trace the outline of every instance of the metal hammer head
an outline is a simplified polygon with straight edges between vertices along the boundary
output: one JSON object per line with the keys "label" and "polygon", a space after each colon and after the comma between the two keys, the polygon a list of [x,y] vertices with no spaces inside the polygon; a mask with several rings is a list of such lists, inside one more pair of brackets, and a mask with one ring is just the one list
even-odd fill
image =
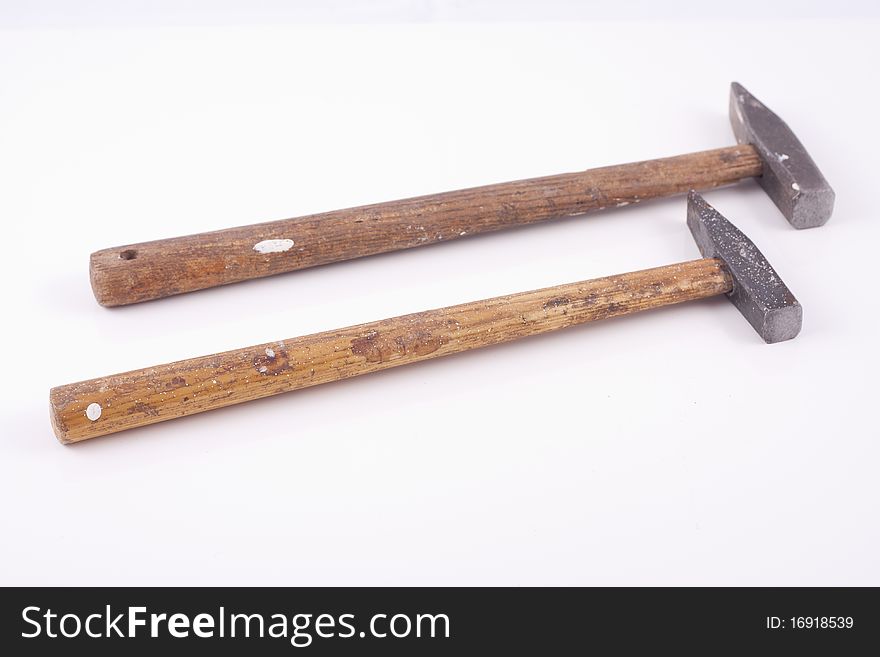
{"label": "metal hammer head", "polygon": [[730,103],[730,119],[737,142],[753,144],[763,161],[763,172],[758,181],[793,226],[798,229],[821,226],[830,218],[833,208],[835,194],[806,150],[785,122],[754,97],[740,84],[733,82],[731,86]]}
{"label": "metal hammer head", "polygon": [[802,323],[802,307],[760,251],[743,233],[727,220],[695,192],[691,191],[688,196],[687,223],[703,257],[720,259],[733,279],[733,289],[727,296],[768,344],[792,339],[799,333]]}

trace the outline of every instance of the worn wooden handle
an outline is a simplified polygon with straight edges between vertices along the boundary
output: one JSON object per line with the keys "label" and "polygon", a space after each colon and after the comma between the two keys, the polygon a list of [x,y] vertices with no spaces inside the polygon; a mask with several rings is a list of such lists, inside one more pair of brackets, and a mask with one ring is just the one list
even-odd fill
{"label": "worn wooden handle", "polygon": [[718,259],[703,259],[694,261],[463,304],[182,361],[53,388],[50,392],[52,425],[60,441],[70,443],[128,429],[392,367],[495,344],[574,325],[728,292],[734,283]]}
{"label": "worn wooden handle", "polygon": [[90,265],[91,284],[98,302],[106,306],[119,306],[270,275],[502,229],[685,192],[719,186],[762,174],[761,160],[751,145],[736,146],[668,158],[475,188],[163,240],[127,245],[92,253]]}

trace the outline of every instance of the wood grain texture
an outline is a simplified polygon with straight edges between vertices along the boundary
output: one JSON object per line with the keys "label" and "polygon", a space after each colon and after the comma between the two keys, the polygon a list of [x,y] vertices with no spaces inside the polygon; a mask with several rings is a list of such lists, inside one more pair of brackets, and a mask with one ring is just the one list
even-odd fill
{"label": "wood grain texture", "polygon": [[729,292],[734,283],[718,259],[703,259],[662,267],[478,301],[172,363],[53,388],[50,392],[51,417],[54,430],[61,443],[70,443],[149,424],[397,366],[474,349],[584,323]]}
{"label": "wood grain texture", "polygon": [[119,306],[365,256],[426,245],[515,226],[594,211],[660,197],[724,185],[762,174],[761,161],[752,145],[739,145],[698,153],[462,190],[163,240],[121,246],[92,253],[89,274],[96,299],[104,306]]}

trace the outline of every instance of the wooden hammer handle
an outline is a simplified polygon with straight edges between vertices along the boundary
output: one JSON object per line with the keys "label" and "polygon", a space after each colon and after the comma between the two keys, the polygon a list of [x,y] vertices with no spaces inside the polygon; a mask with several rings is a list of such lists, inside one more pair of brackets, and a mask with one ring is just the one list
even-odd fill
{"label": "wooden hammer handle", "polygon": [[50,392],[52,425],[61,443],[68,443],[371,372],[482,347],[584,323],[724,293],[732,290],[733,281],[718,259],[703,259],[667,266],[468,303],[172,363],[53,388]]}
{"label": "wooden hammer handle", "polygon": [[187,236],[116,247],[91,254],[90,278],[97,301],[104,306],[119,306],[270,275],[502,229],[685,192],[719,186],[762,174],[761,160],[750,144],[667,158],[462,190]]}

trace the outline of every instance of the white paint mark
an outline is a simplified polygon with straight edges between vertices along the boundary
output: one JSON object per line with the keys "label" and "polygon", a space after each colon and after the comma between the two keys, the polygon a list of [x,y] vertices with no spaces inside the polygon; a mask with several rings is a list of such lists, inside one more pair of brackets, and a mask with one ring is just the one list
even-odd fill
{"label": "white paint mark", "polygon": [[275,357],[275,353],[273,349],[266,347],[265,352],[266,356],[270,358],[270,359]]}
{"label": "white paint mark", "polygon": [[294,246],[294,241],[290,239],[271,239],[258,242],[253,246],[253,250],[259,253],[265,254],[272,253],[279,253],[287,251]]}
{"label": "white paint mark", "polygon": [[798,183],[795,182],[791,184],[792,189],[796,191],[800,191],[800,187],[799,187]]}
{"label": "white paint mark", "polygon": [[616,207],[623,207],[628,205],[631,203],[628,201],[625,201],[617,203]]}
{"label": "white paint mark", "polygon": [[86,416],[89,420],[93,422],[99,419],[102,413],[102,408],[100,404],[96,403],[90,403],[87,408],[85,412]]}
{"label": "white paint mark", "polygon": [[789,159],[789,155],[782,153],[775,153],[775,154],[777,158],[780,162],[783,162]]}
{"label": "white paint mark", "polygon": [[266,373],[268,370],[269,369],[265,366],[261,366],[258,371],[261,373]]}
{"label": "white paint mark", "polygon": [[458,234],[461,236],[465,236],[467,233],[467,231],[462,231]]}

